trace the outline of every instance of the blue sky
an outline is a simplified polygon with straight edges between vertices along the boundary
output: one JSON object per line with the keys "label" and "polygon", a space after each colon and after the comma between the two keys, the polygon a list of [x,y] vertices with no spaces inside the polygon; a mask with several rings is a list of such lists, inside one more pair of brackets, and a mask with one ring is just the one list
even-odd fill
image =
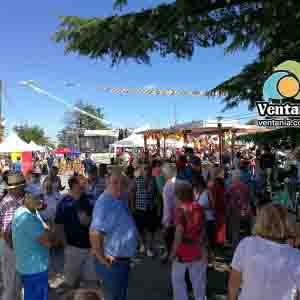
{"label": "blue sky", "polygon": [[[67,56],[64,54],[63,45],[56,44],[50,38],[59,26],[59,16],[68,15],[78,15],[86,17],[95,16],[109,16],[112,11],[112,0],[69,0],[43,1],[29,0],[25,1],[15,0],[1,1],[0,8],[0,27],[1,39],[0,62],[0,78],[4,80],[6,85],[5,94],[7,95],[4,105],[4,112],[8,127],[25,122],[38,125],[44,128],[48,136],[55,137],[58,130],[64,126],[63,119],[66,107],[19,85],[21,80],[36,80],[40,86],[71,103],[77,100],[82,99],[104,108],[105,118],[115,124],[131,127],[149,123],[153,126],[166,126],[174,121],[174,108],[176,104],[177,121],[186,121],[213,118],[220,114],[222,107],[219,101],[195,97],[158,97],[142,95],[130,95],[122,96],[101,92],[97,88],[98,86],[119,87],[137,87],[154,86],[160,88],[187,89],[208,89],[240,71],[243,65],[251,61],[256,54],[254,49],[247,51],[225,56],[222,48],[206,49],[198,49],[191,61],[178,61],[172,57],[164,59],[154,54],[151,66],[137,64],[133,61],[111,68],[109,60],[103,60],[93,61],[87,58],[72,54]],[[128,9],[132,10],[150,6],[163,1],[153,0],[129,0],[130,5]],[[247,106],[242,106],[237,109],[229,111],[224,115],[230,116],[247,113]],[[79,83],[80,87],[69,88],[65,86],[65,82],[72,82]]]}

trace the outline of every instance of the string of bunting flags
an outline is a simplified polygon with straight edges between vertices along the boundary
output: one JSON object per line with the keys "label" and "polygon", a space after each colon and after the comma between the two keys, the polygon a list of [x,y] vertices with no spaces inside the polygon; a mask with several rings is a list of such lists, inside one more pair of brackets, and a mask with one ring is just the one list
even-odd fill
{"label": "string of bunting flags", "polygon": [[196,90],[191,91],[187,90],[164,89],[152,88],[123,88],[119,87],[115,88],[107,87],[99,87],[99,89],[105,92],[107,92],[115,94],[124,94],[122,95],[131,94],[141,94],[155,96],[186,96],[201,97],[206,96],[215,97],[222,96],[224,95],[220,92],[216,92],[214,93],[206,91]]}

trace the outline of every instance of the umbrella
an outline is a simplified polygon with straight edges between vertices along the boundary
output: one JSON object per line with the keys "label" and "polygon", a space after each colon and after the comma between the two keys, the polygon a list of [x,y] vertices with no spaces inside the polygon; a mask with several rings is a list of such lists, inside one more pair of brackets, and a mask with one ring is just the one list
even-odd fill
{"label": "umbrella", "polygon": [[71,154],[74,155],[80,155],[81,154],[80,150],[73,148],[71,148],[70,151]]}
{"label": "umbrella", "polygon": [[55,150],[54,153],[57,154],[67,154],[71,153],[71,150],[68,148],[59,148]]}

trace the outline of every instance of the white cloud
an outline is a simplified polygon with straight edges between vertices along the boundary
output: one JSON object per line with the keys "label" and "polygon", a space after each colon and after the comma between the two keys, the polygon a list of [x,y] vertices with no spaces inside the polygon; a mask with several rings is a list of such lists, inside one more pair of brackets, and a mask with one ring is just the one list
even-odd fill
{"label": "white cloud", "polygon": [[152,83],[153,84],[149,84],[143,87],[146,89],[156,89],[157,87],[157,85]]}

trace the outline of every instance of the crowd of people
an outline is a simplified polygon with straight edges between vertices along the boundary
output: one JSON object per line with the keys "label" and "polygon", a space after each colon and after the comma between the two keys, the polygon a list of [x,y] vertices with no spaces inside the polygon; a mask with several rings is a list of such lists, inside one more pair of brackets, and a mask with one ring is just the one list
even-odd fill
{"label": "crowd of people", "polygon": [[[68,179],[68,186],[63,186],[57,165],[48,163],[47,175],[42,178],[41,173],[34,170],[22,176],[21,169],[12,168],[3,172],[0,184],[1,197],[0,204],[0,230],[3,247],[1,259],[1,273],[4,289],[3,300],[21,299],[30,300],[48,300],[49,289],[48,282],[50,274],[55,271],[59,254],[64,256],[64,280],[56,291],[67,299],[89,299],[126,300],[131,263],[137,254],[160,259],[162,263],[171,263],[171,279],[174,300],[188,300],[191,293],[195,300],[206,300],[207,269],[214,266],[215,254],[226,245],[231,247],[233,255],[228,291],[228,300],[300,299],[300,255],[296,249],[300,244],[297,224],[291,221],[283,200],[281,182],[288,185],[288,202],[296,203],[296,194],[290,187],[298,182],[297,162],[290,165],[282,176],[278,170],[276,156],[267,145],[263,150],[235,154],[234,159],[226,151],[218,162],[209,155],[197,155],[191,151],[179,154],[175,164],[157,157],[132,160],[125,169],[118,165],[96,165],[88,155],[84,163],[84,175],[76,172]],[[159,243],[163,244],[164,252],[160,251]],[[24,295],[20,293],[23,287]]]}

